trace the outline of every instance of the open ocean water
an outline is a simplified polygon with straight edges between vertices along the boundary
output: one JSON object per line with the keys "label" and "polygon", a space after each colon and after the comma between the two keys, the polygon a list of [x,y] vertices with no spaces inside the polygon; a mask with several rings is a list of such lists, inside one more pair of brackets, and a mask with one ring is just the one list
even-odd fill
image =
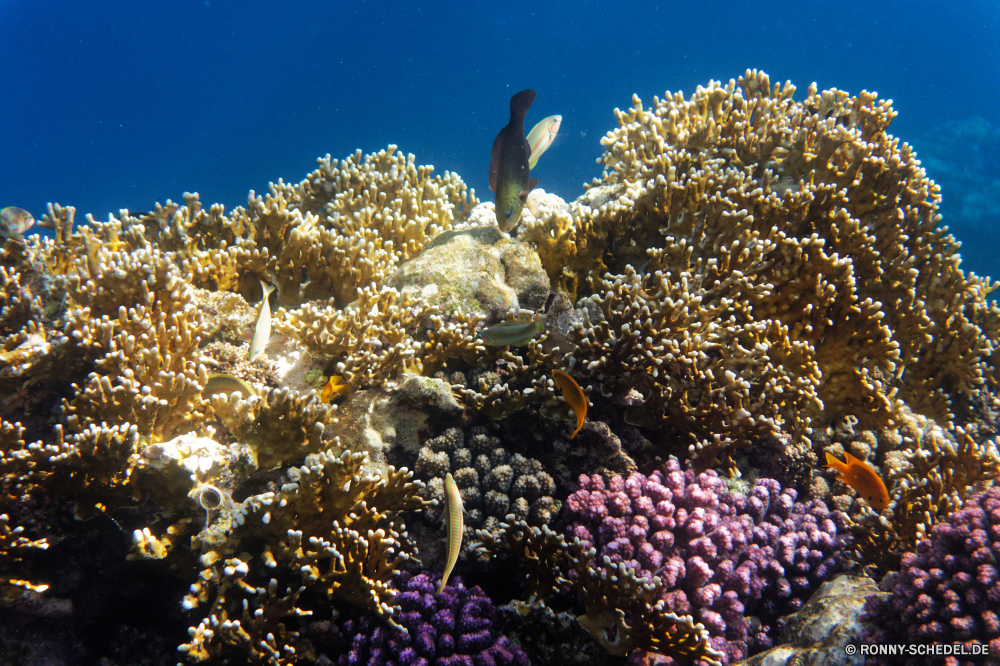
{"label": "open ocean water", "polygon": [[648,105],[667,90],[690,92],[712,79],[726,81],[753,67],[767,72],[773,82],[793,81],[801,99],[810,82],[855,93],[866,88],[893,99],[899,115],[889,131],[915,145],[931,176],[944,187],[943,218],[964,245],[964,267],[1000,278],[1000,4],[992,0],[822,3],[705,0],[696,3],[520,2],[271,2],[211,0],[131,3],[94,0],[83,3],[6,0],[0,4],[0,77],[4,91],[0,114],[0,205],[19,205],[40,218],[51,200],[103,219],[122,208],[139,211],[189,190],[230,209],[245,202],[248,190],[264,191],[269,180],[299,181],[324,153],[340,159],[360,148],[367,154],[393,143],[440,171],[455,170],[486,201],[489,152],[495,133],[507,123],[509,96],[527,86],[539,91],[527,123],[555,113],[564,116],[560,135],[535,172],[542,188],[572,200],[599,171],[600,138],[616,125],[611,109],[629,107],[634,92]]}

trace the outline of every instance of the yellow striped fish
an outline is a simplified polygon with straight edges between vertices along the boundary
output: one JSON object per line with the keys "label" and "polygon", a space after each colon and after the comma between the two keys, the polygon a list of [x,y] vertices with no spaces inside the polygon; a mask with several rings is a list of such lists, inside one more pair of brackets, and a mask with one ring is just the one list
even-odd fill
{"label": "yellow striped fish", "polygon": [[524,346],[540,332],[545,328],[545,317],[536,313],[532,319],[521,319],[509,320],[483,330],[478,334],[487,345],[496,346]]}
{"label": "yellow striped fish", "polygon": [[447,560],[445,570],[436,594],[441,594],[457,561],[461,548],[464,526],[462,497],[450,471],[446,476],[444,482],[445,510],[447,537]]}
{"label": "yellow striped fish", "polygon": [[207,382],[202,391],[203,395],[210,396],[219,393],[223,393],[228,395],[234,392],[239,392],[245,400],[258,393],[251,386],[242,380],[231,375],[225,374],[210,374]]}
{"label": "yellow striped fish", "polygon": [[529,169],[534,169],[540,156],[551,146],[559,130],[561,123],[561,115],[554,115],[545,118],[535,125],[526,137],[530,148]]}

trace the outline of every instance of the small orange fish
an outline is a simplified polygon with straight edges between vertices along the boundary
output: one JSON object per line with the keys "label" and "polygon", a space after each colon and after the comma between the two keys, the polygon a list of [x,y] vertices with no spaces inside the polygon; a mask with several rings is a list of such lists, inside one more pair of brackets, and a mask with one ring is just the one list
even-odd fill
{"label": "small orange fish", "polygon": [[881,511],[889,505],[889,497],[887,488],[877,472],[866,463],[853,456],[845,451],[846,462],[841,461],[827,451],[826,456],[828,467],[833,469],[839,473],[837,479],[845,483],[851,487],[877,511]]}
{"label": "small orange fish", "polygon": [[560,389],[566,402],[573,408],[577,419],[577,428],[573,432],[570,438],[573,439],[580,430],[584,424],[588,405],[586,396],[577,382],[569,375],[561,370],[557,369],[552,372],[554,382]]}
{"label": "small orange fish", "polygon": [[350,390],[351,386],[348,384],[342,382],[342,377],[335,375],[330,377],[321,394],[321,400],[324,402],[329,402],[336,395],[346,394]]}

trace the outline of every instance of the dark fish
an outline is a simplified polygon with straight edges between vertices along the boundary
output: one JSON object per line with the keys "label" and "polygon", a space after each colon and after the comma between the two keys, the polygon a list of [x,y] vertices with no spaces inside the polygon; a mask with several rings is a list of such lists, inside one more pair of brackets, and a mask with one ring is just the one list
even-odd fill
{"label": "dark fish", "polygon": [[537,185],[538,180],[530,177],[530,169],[529,165],[531,150],[524,132],[524,122],[527,112],[536,97],[535,90],[525,89],[513,96],[510,101],[510,121],[498,134],[494,142],[491,155],[489,181],[490,187],[496,194],[495,201],[496,215],[499,228],[506,233],[513,230],[519,221],[529,192]]}
{"label": "dark fish", "polygon": [[236,377],[225,374],[211,374],[205,386],[202,391],[202,395],[209,396],[218,393],[230,394],[233,392],[239,392],[245,400],[258,393],[250,385]]}

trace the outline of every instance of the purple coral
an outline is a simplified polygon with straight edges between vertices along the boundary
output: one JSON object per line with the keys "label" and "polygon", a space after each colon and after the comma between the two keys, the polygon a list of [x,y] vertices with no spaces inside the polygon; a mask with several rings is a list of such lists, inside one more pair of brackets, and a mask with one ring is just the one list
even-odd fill
{"label": "purple coral", "polygon": [[[988,642],[991,656],[1000,654],[1000,507],[1000,488],[994,487],[986,492],[966,499],[963,508],[932,527],[929,539],[919,542],[916,553],[904,553],[900,571],[892,587],[891,596],[882,599],[872,594],[866,604],[866,619],[876,627],[875,634],[864,640],[874,643],[889,640],[922,644],[964,643],[971,650]],[[940,657],[910,657],[908,664],[940,663]],[[966,664],[977,663],[981,657],[972,657]],[[960,662],[954,657],[950,657],[952,665]]]}
{"label": "purple coral", "polygon": [[457,577],[452,584],[446,586],[440,595],[435,595],[437,584],[426,573],[415,576],[405,572],[397,578],[400,591],[396,600],[402,612],[395,618],[409,633],[395,630],[368,616],[346,622],[342,630],[350,639],[350,650],[338,659],[339,666],[527,666],[531,663],[519,647],[495,629],[496,608],[478,586],[467,589]]}
{"label": "purple coral", "polygon": [[[729,661],[746,657],[749,651],[771,646],[771,623],[801,607],[811,592],[841,566],[843,517],[819,501],[796,503],[796,492],[770,479],[758,480],[747,496],[728,492],[725,481],[712,470],[698,475],[670,459],[663,470],[648,476],[636,473],[625,479],[616,475],[606,484],[600,476],[580,476],[580,489],[567,498],[571,534],[597,549],[597,563],[608,557],[614,565],[623,562],[643,576],[657,575],[664,585],[664,597],[671,611],[693,615],[711,634],[713,647],[726,653]],[[747,615],[755,616],[762,625],[752,633]]]}

